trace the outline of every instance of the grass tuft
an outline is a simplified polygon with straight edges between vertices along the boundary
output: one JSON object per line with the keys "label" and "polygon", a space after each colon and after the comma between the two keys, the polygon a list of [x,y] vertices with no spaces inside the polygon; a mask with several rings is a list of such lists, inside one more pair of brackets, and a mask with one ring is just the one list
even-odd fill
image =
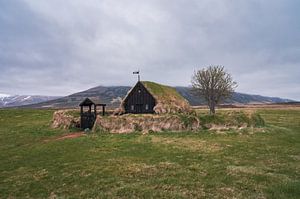
{"label": "grass tuft", "polygon": [[293,181],[289,182],[285,182],[274,186],[267,189],[268,196],[271,198],[286,199],[284,198],[294,199],[298,199],[300,195],[300,181]]}

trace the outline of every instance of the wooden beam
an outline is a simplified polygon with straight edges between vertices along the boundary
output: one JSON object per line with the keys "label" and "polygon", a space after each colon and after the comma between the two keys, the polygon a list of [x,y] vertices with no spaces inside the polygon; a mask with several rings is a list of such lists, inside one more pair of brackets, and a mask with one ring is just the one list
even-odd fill
{"label": "wooden beam", "polygon": [[102,115],[105,116],[105,106],[103,104],[102,109]]}

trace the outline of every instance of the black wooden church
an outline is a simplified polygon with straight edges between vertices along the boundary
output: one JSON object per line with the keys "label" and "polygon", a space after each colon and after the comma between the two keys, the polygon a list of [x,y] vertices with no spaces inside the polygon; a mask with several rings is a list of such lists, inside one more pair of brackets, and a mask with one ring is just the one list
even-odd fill
{"label": "black wooden church", "polygon": [[143,82],[138,81],[137,83],[131,90],[124,99],[123,104],[125,111],[125,113],[141,114],[144,113],[154,113],[153,107],[154,108],[156,104],[156,101],[152,94],[148,91],[142,83]]}

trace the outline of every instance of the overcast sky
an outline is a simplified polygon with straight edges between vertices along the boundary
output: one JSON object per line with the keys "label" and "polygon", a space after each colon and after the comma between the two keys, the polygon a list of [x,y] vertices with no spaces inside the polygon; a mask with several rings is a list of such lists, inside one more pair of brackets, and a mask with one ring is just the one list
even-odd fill
{"label": "overcast sky", "polygon": [[22,0],[0,0],[0,93],[21,94],[65,95],[99,85],[133,85],[137,78],[131,73],[137,69],[141,70],[142,80],[148,80],[175,86],[188,86],[194,70],[210,65],[224,65],[227,70],[239,84],[238,92],[275,96],[300,100],[300,0],[294,0],[171,0]]}

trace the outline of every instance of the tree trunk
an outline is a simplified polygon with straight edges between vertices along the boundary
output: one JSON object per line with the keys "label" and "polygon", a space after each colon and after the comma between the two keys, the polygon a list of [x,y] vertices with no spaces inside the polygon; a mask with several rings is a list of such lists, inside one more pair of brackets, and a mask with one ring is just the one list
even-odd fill
{"label": "tree trunk", "polygon": [[215,114],[215,104],[213,104],[211,108],[211,111],[214,116]]}
{"label": "tree trunk", "polygon": [[210,115],[214,115],[215,113],[215,103],[213,102],[209,102]]}

